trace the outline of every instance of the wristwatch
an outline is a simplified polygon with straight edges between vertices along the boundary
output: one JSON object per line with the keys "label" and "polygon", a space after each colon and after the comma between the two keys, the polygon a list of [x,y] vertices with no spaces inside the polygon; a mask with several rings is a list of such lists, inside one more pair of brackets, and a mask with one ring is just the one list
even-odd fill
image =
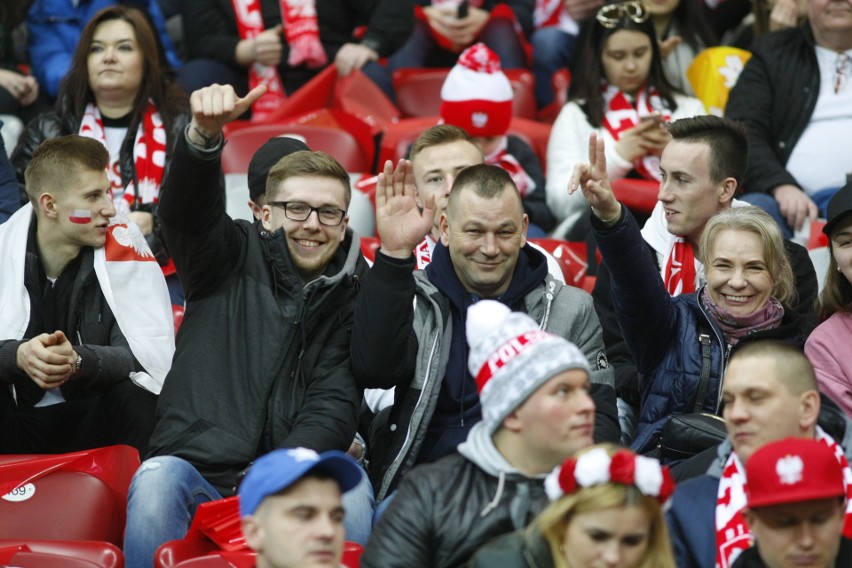
{"label": "wristwatch", "polygon": [[81,355],[78,353],[76,357],[73,376],[78,376],[81,374],[82,370],[82,363],[83,361]]}

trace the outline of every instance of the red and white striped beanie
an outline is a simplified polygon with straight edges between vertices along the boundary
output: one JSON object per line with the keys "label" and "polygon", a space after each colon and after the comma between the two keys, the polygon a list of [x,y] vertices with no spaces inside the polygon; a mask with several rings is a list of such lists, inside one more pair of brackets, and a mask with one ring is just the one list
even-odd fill
{"label": "red and white striped beanie", "polygon": [[462,52],[456,65],[452,68],[444,82],[441,91],[442,104],[440,110],[441,117],[445,123],[461,127],[472,136],[502,136],[508,131],[513,112],[513,93],[511,84],[503,72],[497,55],[482,43],[477,43]]}

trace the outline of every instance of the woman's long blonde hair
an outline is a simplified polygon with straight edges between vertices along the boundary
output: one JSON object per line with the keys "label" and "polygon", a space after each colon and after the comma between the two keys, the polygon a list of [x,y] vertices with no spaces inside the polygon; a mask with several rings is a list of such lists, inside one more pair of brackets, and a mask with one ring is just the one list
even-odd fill
{"label": "woman's long blonde hair", "polygon": [[[666,523],[663,515],[662,508],[656,497],[643,495],[636,486],[608,483],[579,489],[575,493],[566,494],[552,503],[542,511],[530,527],[530,530],[538,530],[548,544],[555,568],[578,568],[569,566],[562,551],[567,527],[576,515],[607,509],[634,506],[643,508],[651,522],[648,546],[640,568],[677,568],[672,550]],[[602,445],[611,456],[618,448],[610,444]],[[600,446],[593,446],[584,451]]]}

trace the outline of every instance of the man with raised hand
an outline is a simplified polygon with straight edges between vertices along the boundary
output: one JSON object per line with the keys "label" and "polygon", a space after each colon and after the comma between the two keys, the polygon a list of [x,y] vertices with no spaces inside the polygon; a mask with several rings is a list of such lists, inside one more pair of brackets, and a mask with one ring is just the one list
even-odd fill
{"label": "man with raised hand", "polygon": [[128,568],[149,566],[160,543],[185,536],[197,504],[233,494],[241,472],[256,458],[278,448],[305,447],[317,451],[348,450],[355,434],[361,395],[350,370],[349,341],[359,277],[366,269],[357,237],[347,228],[351,187],[347,172],[328,153],[303,151],[291,153],[270,169],[260,223],[229,219],[218,185],[224,125],[244,112],[265,91],[261,86],[240,99],[231,86],[211,85],[191,95],[193,119],[177,146],[160,204],[164,234],[187,296],[187,312],[182,324],[168,388],[162,392],[149,456],[134,477],[129,495],[125,553]]}
{"label": "man with raised hand", "polygon": [[371,428],[371,475],[379,501],[391,494],[404,474],[412,467],[452,454],[483,415],[475,382],[466,365],[467,350],[463,334],[468,306],[482,299],[493,299],[533,317],[543,329],[576,343],[591,366],[591,393],[597,405],[598,436],[610,440],[618,438],[611,373],[607,367],[599,325],[588,294],[557,282],[548,273],[545,256],[526,245],[527,220],[519,195],[508,173],[497,166],[475,165],[460,170],[440,219],[440,239],[425,270],[414,272],[414,248],[432,228],[435,211],[434,198],[426,197],[419,209],[411,162],[401,161],[396,168],[388,161],[379,179],[376,196],[378,230],[382,245],[358,298],[352,338],[352,367],[362,387],[396,389],[394,404],[378,415]]}

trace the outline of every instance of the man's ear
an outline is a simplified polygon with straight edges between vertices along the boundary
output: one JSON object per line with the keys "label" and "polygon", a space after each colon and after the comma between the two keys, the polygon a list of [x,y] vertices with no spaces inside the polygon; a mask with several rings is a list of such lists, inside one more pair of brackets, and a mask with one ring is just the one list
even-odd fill
{"label": "man's ear", "polygon": [[260,210],[260,218],[262,225],[264,229],[271,232],[273,230],[270,219],[271,217],[271,206],[264,204]]}
{"label": "man's ear", "polygon": [[719,194],[719,203],[731,203],[738,188],[738,182],[732,177],[727,177],[721,183],[721,190]]}
{"label": "man's ear", "polygon": [[817,390],[807,390],[800,395],[800,413],[799,422],[800,428],[804,431],[811,431],[817,425],[820,409],[820,396]]}
{"label": "man's ear", "polygon": [[447,247],[449,246],[449,234],[448,221],[446,211],[441,214],[440,224],[439,222],[439,228],[441,235],[441,241],[444,246]]}
{"label": "man's ear", "polygon": [[521,422],[516,409],[504,418],[502,423],[502,427],[509,431],[516,433],[521,430]]}
{"label": "man's ear", "polygon": [[263,548],[263,529],[258,519],[253,515],[249,515],[241,518],[242,531],[245,537],[247,545],[253,550],[261,552]]}
{"label": "man's ear", "polygon": [[39,196],[37,204],[39,210],[43,216],[53,219],[58,219],[58,214],[56,204],[56,200],[54,196],[48,193],[44,193]]}

